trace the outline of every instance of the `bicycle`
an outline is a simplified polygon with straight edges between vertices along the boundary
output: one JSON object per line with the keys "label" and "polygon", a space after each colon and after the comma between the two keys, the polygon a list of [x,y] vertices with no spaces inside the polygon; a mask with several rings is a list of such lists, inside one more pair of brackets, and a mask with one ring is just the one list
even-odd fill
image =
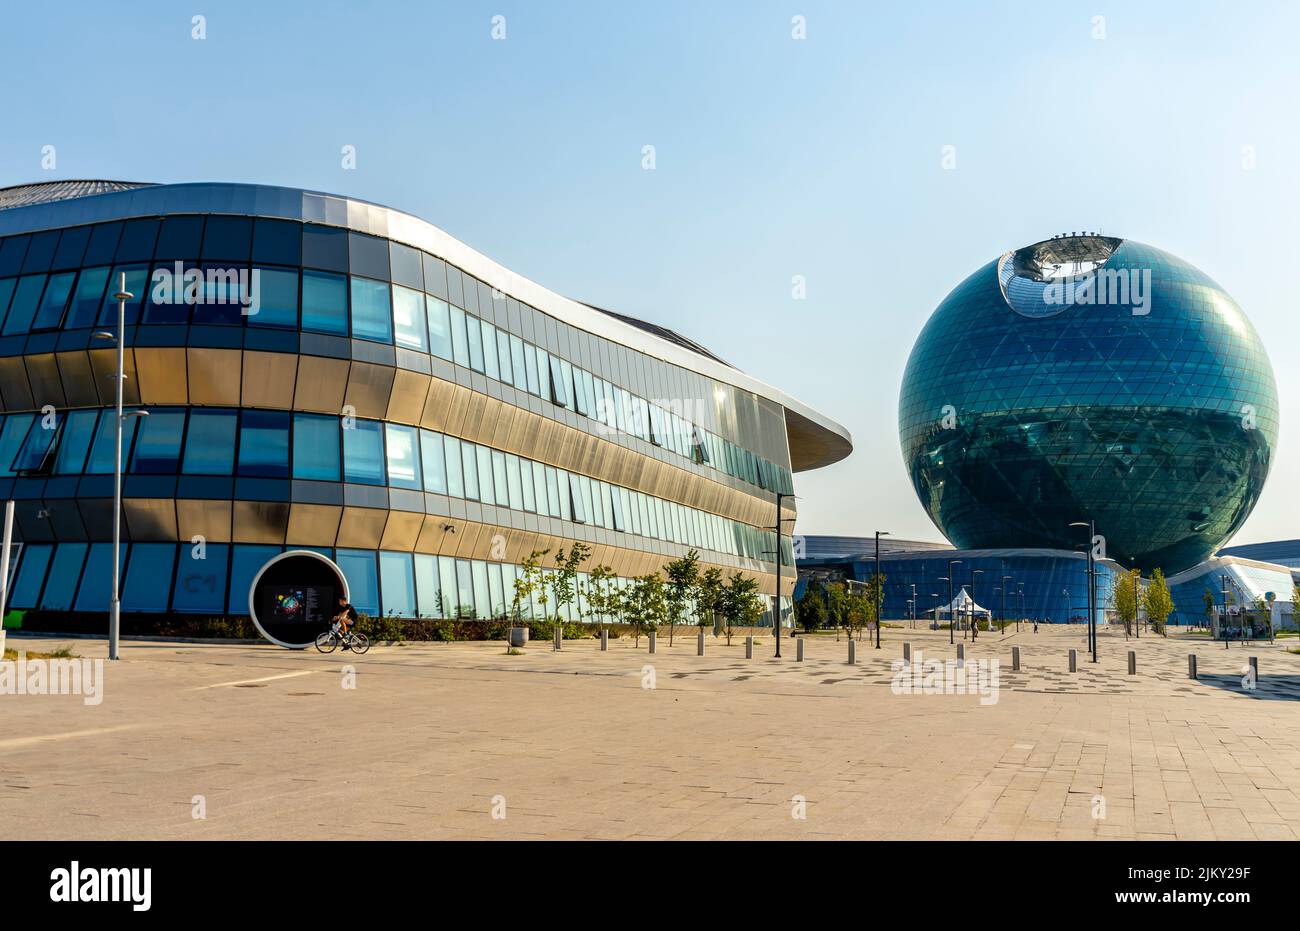
{"label": "bicycle", "polygon": [[368,638],[364,633],[349,631],[346,635],[341,634],[336,623],[318,636],[315,641],[315,646],[319,652],[327,654],[332,653],[340,644],[344,644],[346,648],[359,655],[366,653],[370,646]]}

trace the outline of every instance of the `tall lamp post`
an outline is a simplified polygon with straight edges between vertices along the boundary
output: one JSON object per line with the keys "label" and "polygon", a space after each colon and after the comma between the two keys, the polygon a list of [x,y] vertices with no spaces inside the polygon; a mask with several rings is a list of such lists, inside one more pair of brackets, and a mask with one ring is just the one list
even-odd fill
{"label": "tall lamp post", "polygon": [[916,586],[913,582],[911,585],[912,594],[911,605],[911,612],[912,628],[915,629],[917,617],[918,609]]}
{"label": "tall lamp post", "polygon": [[1086,522],[1072,522],[1069,527],[1086,527],[1089,531],[1089,535],[1086,549],[1088,598],[1087,599],[1088,621],[1088,638],[1091,652],[1092,662],[1097,663],[1096,619],[1095,598],[1095,573],[1093,557],[1093,542],[1096,536],[1095,521],[1090,520]]}
{"label": "tall lamp post", "polygon": [[973,642],[977,635],[976,626],[976,611],[977,603],[975,599],[975,576],[979,574],[983,574],[983,570],[977,569],[972,569],[970,577],[970,596],[971,600],[970,613],[970,638]]}
{"label": "tall lamp post", "polygon": [[1013,580],[1012,576],[1003,574],[1002,579],[1001,624],[1002,634],[1005,635],[1006,621],[1005,615],[1006,611],[1006,606],[1007,582]]}
{"label": "tall lamp post", "polygon": [[1021,624],[1024,618],[1024,599],[1023,582],[1018,583],[1019,613],[1017,623],[1017,627],[1018,633],[1021,629]]}
{"label": "tall lamp post", "polygon": [[934,616],[934,629],[938,629],[938,614],[937,616],[938,600],[941,594],[937,593],[931,593],[931,596],[934,600],[932,611]]}
{"label": "tall lamp post", "polygon": [[796,495],[780,492],[775,494],[776,504],[775,543],[776,587],[773,608],[774,618],[775,658],[781,658],[780,626],[781,618],[780,600],[781,596],[782,572],[782,539],[783,523],[787,521],[794,521],[794,518],[786,519],[782,517],[781,503],[786,498],[794,499]]}
{"label": "tall lamp post", "polygon": [[116,340],[116,368],[113,376],[116,382],[115,403],[114,513],[112,563],[112,577],[109,629],[109,660],[119,660],[120,616],[120,564],[122,493],[122,446],[123,422],[128,417],[141,417],[149,415],[147,411],[138,410],[127,413],[123,411],[125,373],[124,367],[125,317],[125,302],[134,298],[133,294],[126,289],[126,273],[122,272],[119,281],[119,290],[113,295],[118,304],[117,335],[105,331],[96,333],[95,338]]}
{"label": "tall lamp post", "polygon": [[881,535],[888,535],[889,532],[876,530],[875,535],[875,563],[874,568],[876,587],[875,597],[876,603],[876,637],[875,648],[880,650],[881,644],[880,634],[882,623],[883,583],[880,568],[880,555],[879,544]]}
{"label": "tall lamp post", "polygon": [[953,606],[953,566],[962,562],[961,560],[948,560],[948,574],[946,578],[948,582],[948,589],[950,616],[950,645],[955,643],[955,636],[954,632],[955,624],[955,612]]}

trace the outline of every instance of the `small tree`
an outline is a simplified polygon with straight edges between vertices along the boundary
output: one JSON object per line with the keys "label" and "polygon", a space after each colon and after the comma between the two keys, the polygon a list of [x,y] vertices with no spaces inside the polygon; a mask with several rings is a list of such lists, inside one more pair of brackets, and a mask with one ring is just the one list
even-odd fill
{"label": "small tree", "polygon": [[1140,587],[1140,573],[1135,569],[1125,574],[1123,578],[1117,581],[1112,591],[1112,606],[1116,614],[1123,623],[1126,630],[1126,638],[1131,632],[1131,626],[1137,620],[1141,596]]}
{"label": "small tree", "polygon": [[838,643],[840,630],[842,627],[851,638],[852,632],[849,623],[849,612],[851,595],[847,583],[843,582],[833,582],[826,586],[826,595],[829,621],[836,627]]}
{"label": "small tree", "polygon": [[1207,587],[1203,594],[1202,599],[1205,608],[1206,628],[1212,627],[1213,619],[1217,612],[1217,607],[1214,595],[1210,589]]}
{"label": "small tree", "polygon": [[586,589],[588,606],[598,623],[598,632],[603,632],[605,615],[615,613],[615,605],[617,589],[613,586],[615,575],[611,567],[602,564],[593,568],[590,573],[589,583]]}
{"label": "small tree", "polygon": [[877,572],[865,583],[865,587],[857,594],[865,602],[862,608],[865,612],[866,622],[865,627],[874,624],[879,625],[881,619],[877,613],[883,610],[883,583],[887,577]]}
{"label": "small tree", "polygon": [[756,596],[758,585],[756,580],[735,572],[730,577],[725,587],[721,610],[728,647],[735,628],[742,625],[752,625],[761,615],[763,608]]}
{"label": "small tree", "polygon": [[550,550],[534,550],[522,561],[520,571],[516,573],[513,584],[513,593],[511,613],[517,627],[523,622],[522,607],[524,603],[529,601],[532,594],[538,589],[541,577],[540,572],[540,561]]}
{"label": "small tree", "polygon": [[[589,546],[581,542],[574,542],[567,553],[562,546],[557,550],[555,558],[556,569],[551,576],[551,589],[554,596],[557,615],[557,622],[561,621],[561,611],[575,601],[576,591],[575,583],[578,567],[589,558],[591,551]],[[575,620],[581,621],[581,612],[579,604]]]}
{"label": "small tree", "polygon": [[639,647],[639,638],[641,634],[657,629],[662,622],[667,611],[666,596],[666,588],[662,579],[657,575],[651,574],[635,578],[623,594],[625,618],[634,630],[634,645]]}
{"label": "small tree", "polygon": [[1143,595],[1143,602],[1149,621],[1158,633],[1167,636],[1166,627],[1166,620],[1173,610],[1173,604],[1169,588],[1161,569],[1157,568],[1153,571],[1151,580]]}
{"label": "small tree", "polygon": [[699,553],[692,548],[687,555],[666,564],[664,570],[667,577],[665,593],[670,631],[669,645],[672,645],[675,626],[681,615],[694,598],[699,581]]}
{"label": "small tree", "polygon": [[713,625],[715,612],[720,611],[725,596],[722,572],[719,568],[710,566],[701,574],[695,590],[697,625],[701,627]]}
{"label": "small tree", "polygon": [[820,580],[813,578],[808,580],[801,598],[796,601],[794,607],[796,620],[804,628],[805,632],[810,632],[824,625],[828,619],[828,607],[826,597],[825,587]]}

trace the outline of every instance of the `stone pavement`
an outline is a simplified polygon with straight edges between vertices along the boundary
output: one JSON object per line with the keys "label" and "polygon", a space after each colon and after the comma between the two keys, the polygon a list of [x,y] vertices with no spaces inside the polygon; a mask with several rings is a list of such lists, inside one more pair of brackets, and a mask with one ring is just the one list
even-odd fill
{"label": "stone pavement", "polygon": [[[1000,689],[991,705],[973,694],[895,694],[891,666],[906,639],[926,659],[953,659],[947,632],[886,628],[880,652],[863,640],[855,667],[845,663],[846,643],[824,634],[808,639],[805,663],[794,662],[794,644],[783,638],[784,659],[774,660],[769,636],[746,661],[741,639],[729,648],[710,635],[705,658],[696,656],[693,628],[652,656],[623,637],[602,654],[594,640],[568,641],[560,654],[539,642],[510,657],[500,643],[379,645],[364,657],[286,651],[268,646],[124,642],[122,663],[107,664],[103,703],[88,707],[79,696],[0,696],[0,838],[1171,838],[1297,839],[1300,829],[1300,657],[1268,644],[1245,647],[1149,635],[1126,644],[1123,632],[1103,631],[1096,667],[1085,657],[1082,627],[1042,627],[1039,632],[982,633],[967,649],[967,660],[999,659]],[[45,650],[66,642],[82,657],[104,657],[104,643],[10,638],[9,647]],[[1259,688],[1242,689],[1242,669],[1249,655],[1259,656]],[[1187,652],[1200,656],[1200,680],[1186,679]],[[1138,676],[1126,675],[1127,649],[1138,651]],[[1010,646],[1022,647],[1022,671],[1011,673]],[[1068,673],[1066,650],[1079,650],[1079,673]]]}

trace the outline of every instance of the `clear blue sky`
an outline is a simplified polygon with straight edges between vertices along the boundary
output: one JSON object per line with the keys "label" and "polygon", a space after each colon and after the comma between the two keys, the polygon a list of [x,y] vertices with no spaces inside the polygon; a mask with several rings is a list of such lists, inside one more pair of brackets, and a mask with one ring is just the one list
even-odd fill
{"label": "clear blue sky", "polygon": [[[435,3],[203,2],[9,4],[0,38],[0,75],[7,90],[0,144],[0,184],[67,177],[281,183],[360,197],[418,214],[521,273],[567,295],[665,323],[849,426],[857,452],[840,465],[799,477],[800,532],[870,532],[939,539],[908,484],[896,437],[898,382],[913,341],[933,308],[964,275],[1001,252],[1062,231],[1094,229],[1155,244],[1200,266],[1235,295],[1269,346],[1282,397],[1283,439],[1263,500],[1236,542],[1300,536],[1294,476],[1300,469],[1300,433],[1291,428],[1300,382],[1292,356],[1300,334],[1292,275],[1300,242],[1299,7],[1293,3],[1098,2],[869,4],[860,2]],[[791,276],[807,277],[808,300],[791,300]],[[207,16],[207,39],[191,39],[191,15]],[[357,170],[339,167],[343,145],[357,146]],[[807,40],[791,39],[791,16],[806,16]],[[56,146],[57,170],[40,170],[44,145]],[[506,41],[492,41],[490,19],[506,16]],[[657,170],[641,170],[641,149],[656,146]],[[940,167],[944,145],[956,146],[956,170]],[[1242,146],[1254,146],[1258,167],[1242,170]],[[1096,15],[1105,16],[1105,39],[1093,38]]]}

